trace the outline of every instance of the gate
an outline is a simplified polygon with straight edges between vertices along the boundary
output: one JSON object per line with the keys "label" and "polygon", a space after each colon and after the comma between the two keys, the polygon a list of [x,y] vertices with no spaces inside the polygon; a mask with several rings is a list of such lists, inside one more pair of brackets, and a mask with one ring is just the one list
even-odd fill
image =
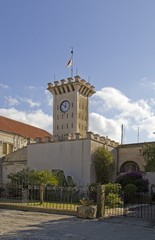
{"label": "gate", "polygon": [[149,219],[155,219],[155,195],[154,195],[150,193],[142,193],[130,194],[126,194],[123,192],[119,192],[115,193],[111,193],[105,194],[105,217],[114,216],[119,216],[119,215],[127,217],[133,217]]}
{"label": "gate", "polygon": [[135,194],[128,194],[124,195],[124,210],[125,208],[124,215],[127,216],[136,217],[148,219],[155,219],[155,197],[153,194],[149,193],[137,193]]}

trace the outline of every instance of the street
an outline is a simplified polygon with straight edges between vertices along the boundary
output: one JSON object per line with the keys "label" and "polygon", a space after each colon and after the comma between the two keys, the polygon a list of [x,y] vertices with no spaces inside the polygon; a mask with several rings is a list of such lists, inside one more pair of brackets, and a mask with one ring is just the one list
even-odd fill
{"label": "street", "polygon": [[121,217],[105,219],[86,220],[75,217],[65,215],[49,214],[45,213],[33,212],[0,209],[0,239],[7,240],[73,240],[102,240],[100,239],[108,240],[144,240],[142,239],[155,240],[155,222],[148,222],[141,219],[137,219],[132,217]]}

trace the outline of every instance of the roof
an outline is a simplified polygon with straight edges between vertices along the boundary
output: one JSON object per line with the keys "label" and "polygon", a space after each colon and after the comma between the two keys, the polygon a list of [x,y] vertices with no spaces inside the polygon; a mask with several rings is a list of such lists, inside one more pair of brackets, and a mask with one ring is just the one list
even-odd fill
{"label": "roof", "polygon": [[36,139],[34,138],[41,137],[39,138],[44,139],[46,137],[52,137],[52,134],[44,130],[27,124],[10,119],[2,116],[0,116],[0,131],[8,132],[9,133],[16,134],[26,138]]}

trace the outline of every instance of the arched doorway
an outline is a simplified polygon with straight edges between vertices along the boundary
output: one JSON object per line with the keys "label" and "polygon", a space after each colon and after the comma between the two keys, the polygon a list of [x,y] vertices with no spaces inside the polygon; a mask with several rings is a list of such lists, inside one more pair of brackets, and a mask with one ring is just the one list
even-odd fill
{"label": "arched doorway", "polygon": [[140,169],[137,163],[133,161],[127,161],[123,163],[120,168],[120,173],[133,172],[139,172],[140,170]]}

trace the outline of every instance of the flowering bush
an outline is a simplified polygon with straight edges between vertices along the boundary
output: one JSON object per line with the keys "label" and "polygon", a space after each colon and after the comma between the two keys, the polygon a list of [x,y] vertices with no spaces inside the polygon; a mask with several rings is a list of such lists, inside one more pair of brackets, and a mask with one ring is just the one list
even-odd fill
{"label": "flowering bush", "polygon": [[124,187],[128,184],[134,184],[137,188],[137,192],[148,192],[148,184],[149,184],[148,180],[144,179],[143,178],[142,174],[138,172],[131,172],[124,174],[120,176],[116,179],[116,183],[117,183],[121,184],[123,191],[124,189]]}

